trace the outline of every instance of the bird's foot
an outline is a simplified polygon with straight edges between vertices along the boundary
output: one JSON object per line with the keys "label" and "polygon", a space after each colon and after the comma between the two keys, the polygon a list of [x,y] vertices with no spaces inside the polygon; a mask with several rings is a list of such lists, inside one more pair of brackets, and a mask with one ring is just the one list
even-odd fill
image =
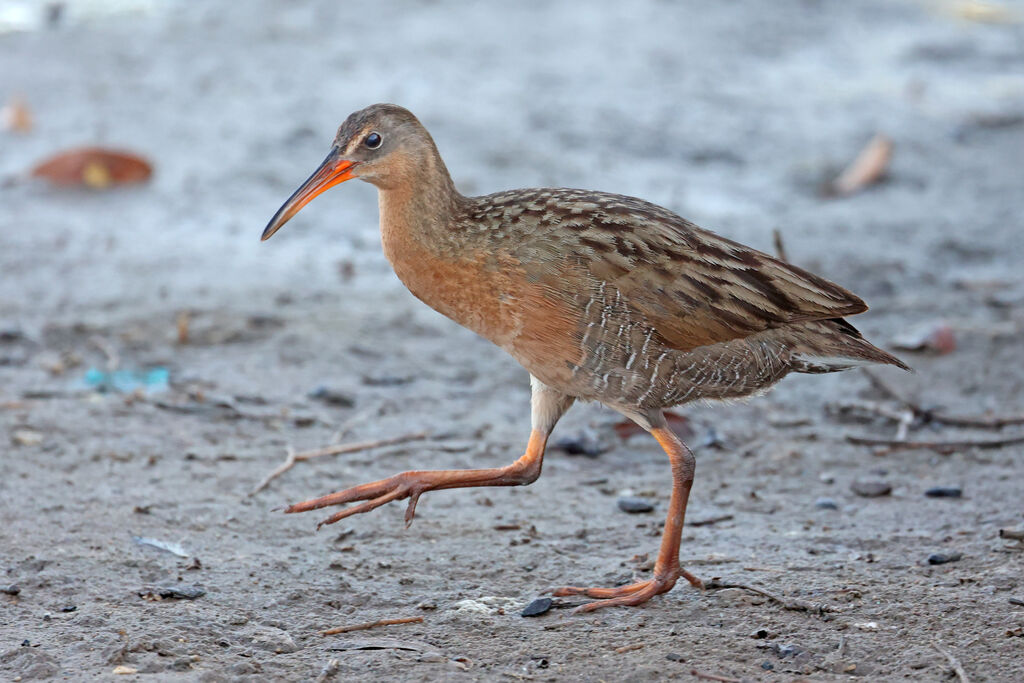
{"label": "bird's foot", "polygon": [[436,487],[436,482],[430,481],[427,472],[404,472],[385,479],[357,486],[320,497],[291,505],[285,509],[286,513],[304,512],[325,507],[363,501],[361,504],[342,509],[318,523],[317,528],[327,524],[331,524],[353,515],[367,512],[392,501],[410,498],[404,519],[407,527],[411,524],[419,497],[422,493]]}
{"label": "bird's foot", "polygon": [[646,602],[655,596],[670,591],[676,583],[679,577],[685,578],[692,586],[703,589],[704,585],[700,579],[685,570],[676,569],[665,571],[656,571],[652,579],[614,588],[574,587],[564,587],[553,590],[552,595],[559,597],[579,595],[599,599],[595,602],[587,603],[576,608],[573,613],[584,613],[612,606],[636,606]]}
{"label": "bird's foot", "polygon": [[509,466],[491,469],[459,470],[409,471],[378,481],[364,484],[292,505],[285,509],[286,513],[304,512],[324,507],[364,501],[357,505],[342,509],[319,523],[318,528],[356,514],[364,513],[395,500],[409,499],[405,517],[406,527],[410,525],[415,515],[417,503],[421,494],[431,490],[485,486],[508,486],[528,484],[536,479],[540,472],[540,457],[543,453],[543,442],[539,447],[531,451]]}

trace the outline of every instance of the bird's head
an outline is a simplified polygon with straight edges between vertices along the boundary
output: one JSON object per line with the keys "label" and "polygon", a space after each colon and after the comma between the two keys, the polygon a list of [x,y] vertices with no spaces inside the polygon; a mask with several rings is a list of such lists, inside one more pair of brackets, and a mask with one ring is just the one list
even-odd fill
{"label": "bird's head", "polygon": [[430,135],[412,113],[400,106],[389,104],[376,104],[351,114],[339,128],[330,152],[317,169],[280,208],[263,231],[261,240],[268,239],[314,198],[329,188],[353,178],[358,178],[371,183],[382,189],[400,186],[424,168],[431,164],[437,153]]}

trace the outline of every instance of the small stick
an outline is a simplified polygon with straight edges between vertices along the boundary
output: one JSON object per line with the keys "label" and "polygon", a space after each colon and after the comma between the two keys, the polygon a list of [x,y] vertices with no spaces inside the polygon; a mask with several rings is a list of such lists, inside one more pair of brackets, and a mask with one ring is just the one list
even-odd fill
{"label": "small stick", "polygon": [[297,453],[289,446],[285,461],[264,478],[248,495],[254,495],[268,486],[271,481],[290,469],[298,462],[304,461],[319,457],[344,454],[372,449],[378,447],[398,444],[427,438],[430,432],[422,431],[383,439],[335,445]]}
{"label": "small stick", "polygon": [[183,310],[178,312],[176,319],[177,344],[184,345],[189,342],[189,335],[191,316],[190,310]]}
{"label": "small stick", "polygon": [[89,340],[95,347],[103,353],[106,358],[108,371],[113,372],[119,365],[120,361],[119,356],[115,348],[105,339],[97,335],[93,335]]}
{"label": "small stick", "polygon": [[971,428],[994,429],[998,430],[1005,426],[1024,424],[1024,415],[996,416],[987,417],[983,416],[958,416],[929,413],[928,419],[951,426]]}
{"label": "small stick", "polygon": [[896,390],[875,373],[863,367],[861,371],[868,379],[872,386],[885,395],[885,397],[901,403],[904,407],[913,411],[920,408]]}
{"label": "small stick", "polygon": [[935,649],[946,658],[956,674],[961,683],[970,683],[967,675],[960,661],[950,652],[942,647],[937,640],[932,640],[931,643],[934,649]]}
{"label": "small stick", "polygon": [[999,537],[1013,540],[1024,541],[1024,529],[1013,529],[1005,528],[999,530]]}
{"label": "small stick", "polygon": [[690,674],[698,679],[714,681],[721,683],[742,683],[742,679],[728,677],[700,672],[695,669],[691,669]]}
{"label": "small stick", "polygon": [[324,636],[370,629],[380,626],[401,624],[414,623],[421,623],[425,620],[420,616],[412,617],[388,619],[383,619],[376,621],[334,628],[319,632]]}
{"label": "small stick", "polygon": [[640,642],[616,648],[614,650],[616,654],[621,654],[641,649],[645,647],[645,643]]}
{"label": "small stick", "polygon": [[338,670],[340,665],[339,660],[335,658],[331,658],[321,671],[317,678],[315,679],[316,683],[325,683],[334,677]]}
{"label": "small stick", "polygon": [[923,422],[936,422],[952,426],[969,428],[998,429],[1008,426],[1024,424],[1024,415],[990,416],[944,415],[925,408],[905,397],[874,373],[867,369],[862,369],[863,373],[874,387],[888,398],[898,402]]}
{"label": "small stick", "polygon": [[785,609],[795,611],[805,611],[818,613],[837,612],[841,610],[821,603],[814,603],[800,599],[791,599],[780,596],[761,588],[745,584],[724,582],[719,579],[713,579],[704,584],[705,589],[713,590],[731,588],[747,590],[765,597],[779,604]]}
{"label": "small stick", "polygon": [[773,243],[777,258],[782,261],[788,262],[787,254],[780,229],[774,227],[773,232]]}
{"label": "small stick", "polygon": [[255,487],[247,494],[251,497],[268,486],[271,481],[293,467],[296,462],[296,453],[292,447],[288,446],[286,450],[286,460],[272,471]]}
{"label": "small stick", "polygon": [[898,423],[903,421],[908,411],[895,409],[883,403],[872,401],[844,401],[826,404],[826,412],[832,416],[848,416],[859,420],[873,415],[882,417]]}
{"label": "small stick", "polygon": [[894,439],[883,439],[850,435],[846,435],[845,439],[850,443],[884,448],[888,452],[899,450],[916,449],[927,449],[935,451],[941,454],[949,454],[955,451],[974,448],[983,449],[991,449],[1020,443],[1024,443],[1024,435],[991,440],[909,441]]}
{"label": "small stick", "polygon": [[719,522],[731,520],[735,517],[731,514],[726,514],[701,520],[697,520],[687,523],[687,527],[697,527],[715,524]]}

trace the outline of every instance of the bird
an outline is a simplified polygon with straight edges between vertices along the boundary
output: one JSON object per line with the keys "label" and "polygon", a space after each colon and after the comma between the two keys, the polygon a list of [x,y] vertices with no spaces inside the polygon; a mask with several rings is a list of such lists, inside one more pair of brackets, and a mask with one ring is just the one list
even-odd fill
{"label": "bird", "polygon": [[592,598],[575,609],[581,613],[614,606],[636,606],[672,589],[681,577],[700,589],[704,583],[679,564],[681,535],[696,465],[694,454],[668,426],[664,410],[695,401],[722,401],[759,395],[790,373],[828,373],[874,363],[909,369],[901,360],[871,344],[845,318],[868,310],[862,299],[827,279],[702,228],[667,209],[635,197],[579,189],[529,188],[468,197],[459,193],[430,133],[410,111],[395,104],[376,104],[350,114],[338,130],[326,159],[277,211],[261,235],[266,241],[317,195],[354,177],[377,186],[382,249],[401,282],[422,302],[507,351],[531,376],[531,432],[523,455],[507,466],[481,469],[409,471],[288,506],[288,514],[344,505],[320,524],[330,524],[398,500],[408,499],[404,522],[412,523],[420,496],[427,491],[470,487],[527,485],[538,479],[549,434],[574,401],[598,402],[627,417],[652,435],[667,455],[673,485],[658,554],[650,579],[615,587],[564,586],[552,594]]}

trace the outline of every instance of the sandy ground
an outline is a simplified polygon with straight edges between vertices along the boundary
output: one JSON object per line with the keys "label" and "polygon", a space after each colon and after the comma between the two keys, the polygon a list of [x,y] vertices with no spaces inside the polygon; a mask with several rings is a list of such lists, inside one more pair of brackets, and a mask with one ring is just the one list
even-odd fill
{"label": "sandy ground", "polygon": [[[461,189],[469,194],[537,184],[588,187],[644,196],[735,239],[770,251],[772,229],[781,229],[791,259],[852,288],[873,306],[856,324],[879,344],[940,319],[950,324],[959,346],[949,355],[905,354],[918,372],[879,375],[920,404],[966,414],[1024,414],[1024,308],[1021,161],[1024,151],[1024,28],[1019,4],[986,13],[966,2],[591,3],[582,15],[569,5],[323,2],[119,3],[116,13],[71,3],[59,27],[0,33],[0,102],[22,94],[37,119],[31,134],[0,133],[0,175],[11,178],[63,147],[100,143],[136,150],[153,160],[157,174],[147,186],[104,192],[67,191],[8,181],[0,195],[0,590],[0,679],[312,680],[335,658],[337,680],[696,680],[692,671],[752,680],[946,680],[953,668],[934,643],[959,660],[971,681],[1024,681],[1024,554],[997,531],[1024,527],[1021,447],[902,450],[883,455],[845,441],[844,434],[893,437],[892,421],[837,419],[827,404],[884,398],[861,373],[788,379],[769,395],[738,406],[688,406],[699,470],[681,553],[689,570],[828,607],[826,612],[791,610],[748,591],[678,589],[641,607],[574,616],[562,606],[529,620],[518,612],[551,585],[613,585],[647,575],[670,491],[666,462],[652,439],[614,436],[615,415],[595,405],[573,408],[554,440],[586,434],[608,448],[595,458],[550,451],[543,478],[528,488],[427,493],[409,531],[394,505],[313,533],[318,516],[282,516],[273,507],[415,467],[500,466],[520,455],[528,432],[528,377],[502,352],[423,306],[404,290],[380,255],[373,188],[351,183],[318,200],[268,244],[256,240],[268,217],[326,153],[334,128],[351,110],[390,100],[413,109],[432,131]],[[848,199],[823,199],[818,186],[878,131],[895,140],[888,181]],[[420,432],[431,439],[299,464],[253,497],[247,493],[293,449]],[[170,389],[135,395],[87,388],[86,372],[167,368]],[[932,425],[911,429],[914,439],[994,439],[1024,432]],[[424,621],[327,637],[318,630],[380,619],[419,616]],[[625,514],[615,502],[626,491],[654,502],[652,514]],[[866,499],[850,489],[857,480],[887,483],[892,494]],[[204,589],[195,599],[148,599],[155,591]],[[925,497],[936,486],[961,487],[961,498]],[[135,536],[169,543],[186,557],[132,541]],[[176,319],[189,314],[189,342],[177,343]],[[962,555],[959,561],[930,566],[935,553]]]}

